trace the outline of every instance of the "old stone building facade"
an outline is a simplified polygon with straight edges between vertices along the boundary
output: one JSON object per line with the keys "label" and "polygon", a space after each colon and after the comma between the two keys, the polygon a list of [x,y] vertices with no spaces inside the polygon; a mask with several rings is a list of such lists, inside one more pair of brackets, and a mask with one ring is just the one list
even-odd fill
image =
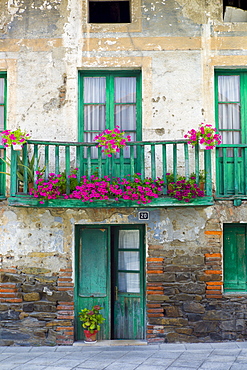
{"label": "old stone building facade", "polygon": [[[247,182],[246,165],[247,131],[246,127],[247,97],[247,11],[244,1],[216,0],[107,1],[77,0],[0,0],[0,130],[21,128],[32,136],[21,155],[36,156],[35,168],[41,167],[50,172],[67,172],[77,167],[86,177],[102,166],[105,175],[117,168],[125,175],[134,168],[153,178],[165,172],[183,174],[194,172],[195,162],[206,171],[206,197],[187,203],[170,199],[166,194],[146,205],[133,202],[105,201],[84,202],[67,199],[40,202],[28,193],[28,172],[24,173],[24,188],[20,190],[16,168],[16,151],[1,146],[1,171],[0,184],[0,345],[40,345],[71,344],[84,338],[77,313],[86,306],[102,304],[106,321],[102,328],[101,339],[142,339],[149,343],[245,340],[247,335],[246,318],[246,284]],[[80,149],[84,142],[92,142],[93,134],[118,124],[137,142],[121,162],[121,156],[108,161],[88,149]],[[209,151],[193,149],[184,142],[184,135],[190,129],[196,129],[202,121],[217,127],[223,138],[223,145]],[[157,148],[161,141],[163,149]]]}

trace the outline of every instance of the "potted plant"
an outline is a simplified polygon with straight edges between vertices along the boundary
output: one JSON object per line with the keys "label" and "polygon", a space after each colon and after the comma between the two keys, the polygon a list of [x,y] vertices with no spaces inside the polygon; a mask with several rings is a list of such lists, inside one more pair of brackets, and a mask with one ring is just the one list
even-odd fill
{"label": "potted plant", "polygon": [[105,320],[102,315],[99,311],[103,308],[98,305],[96,305],[92,307],[92,309],[85,308],[80,310],[79,317],[80,321],[82,321],[82,327],[84,328],[85,340],[84,342],[89,343],[96,343],[97,341],[96,339],[97,333],[100,329],[100,324],[102,324]]}
{"label": "potted plant", "polygon": [[[27,160],[27,165],[24,165],[24,160],[18,153],[17,156],[17,172],[16,172],[18,180],[18,190],[19,192],[23,192],[23,186],[25,174],[25,168],[26,170],[27,176],[28,190],[30,191],[34,184],[34,165],[35,159],[34,155],[33,155],[30,160],[29,156]],[[11,161],[9,158],[6,160],[2,158],[0,159],[9,167],[11,167]],[[10,172],[0,172],[6,175],[10,176]],[[43,169],[39,171],[41,171],[43,174],[44,170],[45,169]]]}
{"label": "potted plant", "polygon": [[26,143],[29,138],[30,135],[25,132],[22,132],[20,128],[17,129],[12,131],[13,130],[6,130],[1,132],[2,142],[5,147],[9,147],[9,146],[13,145],[13,148],[17,150],[21,150],[23,144]]}
{"label": "potted plant", "polygon": [[183,137],[188,139],[188,143],[194,146],[198,144],[202,144],[203,148],[207,150],[215,148],[215,146],[221,144],[221,137],[220,135],[216,133],[216,129],[211,126],[213,125],[202,123],[201,123],[198,128],[197,130],[193,129],[192,129]]}
{"label": "potted plant", "polygon": [[95,136],[94,141],[98,142],[97,148],[98,147],[103,147],[105,148],[101,151],[106,154],[109,158],[110,157],[118,152],[120,152],[120,149],[125,147],[127,141],[131,141],[131,138],[129,134],[126,139],[124,136],[125,133],[119,130],[119,126],[117,126],[112,130],[107,129],[100,133],[99,135]]}
{"label": "potted plant", "polygon": [[[200,170],[199,173],[199,188],[202,190],[204,190],[206,178],[206,171],[204,170]],[[194,172],[190,174],[190,179],[195,181],[193,182],[196,182],[196,175]]]}

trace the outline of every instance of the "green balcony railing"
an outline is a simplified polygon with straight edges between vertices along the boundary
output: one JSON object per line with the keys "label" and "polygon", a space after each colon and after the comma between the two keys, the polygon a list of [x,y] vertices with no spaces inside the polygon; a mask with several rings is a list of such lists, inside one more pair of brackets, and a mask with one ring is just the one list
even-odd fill
{"label": "green balcony railing", "polygon": [[[183,203],[167,196],[167,173],[174,173],[175,182],[178,176],[184,176],[187,180],[193,172],[196,178],[196,182],[199,183],[200,171],[205,171],[205,197],[196,199],[186,204],[204,205],[213,204],[212,191],[211,162],[211,150],[200,151],[198,146],[194,148],[189,147],[187,141],[153,141],[131,142],[117,155],[110,157],[105,156],[94,143],[64,142],[34,141],[30,139],[20,152],[11,149],[11,179],[9,204],[19,206],[41,206],[35,197],[29,195],[29,183],[33,182],[36,187],[37,171],[43,168],[46,179],[49,173],[66,173],[66,193],[70,191],[70,176],[72,170],[77,168],[78,181],[83,176],[89,177],[94,174],[100,177],[106,176],[123,178],[128,175],[141,174],[141,178],[150,177],[154,179],[158,177],[163,179],[165,184],[163,192],[160,197],[147,206],[183,205]],[[88,205],[79,200],[65,199],[57,199],[47,202],[44,206],[79,207],[102,207],[107,206],[108,202],[95,201]],[[122,201],[121,206],[141,206],[127,201]],[[20,175],[20,167],[22,170]]]}

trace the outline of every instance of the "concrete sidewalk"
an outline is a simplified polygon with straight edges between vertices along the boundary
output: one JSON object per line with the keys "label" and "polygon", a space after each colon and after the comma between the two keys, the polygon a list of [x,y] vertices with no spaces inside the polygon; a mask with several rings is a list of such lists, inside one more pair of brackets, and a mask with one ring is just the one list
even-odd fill
{"label": "concrete sidewalk", "polygon": [[192,344],[171,344],[149,345],[116,345],[112,346],[100,342],[92,345],[81,345],[77,344],[73,346],[41,347],[0,347],[0,370],[76,370],[104,370],[132,370],[136,369],[141,370],[196,370],[247,370],[247,342],[204,343]]}

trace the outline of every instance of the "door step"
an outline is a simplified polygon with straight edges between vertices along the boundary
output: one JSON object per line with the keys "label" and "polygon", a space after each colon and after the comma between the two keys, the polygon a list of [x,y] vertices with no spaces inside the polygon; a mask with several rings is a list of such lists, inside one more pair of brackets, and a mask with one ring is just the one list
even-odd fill
{"label": "door step", "polygon": [[74,342],[73,346],[132,346],[147,345],[147,342],[144,340],[101,340],[94,343],[86,343],[83,341],[78,341]]}

